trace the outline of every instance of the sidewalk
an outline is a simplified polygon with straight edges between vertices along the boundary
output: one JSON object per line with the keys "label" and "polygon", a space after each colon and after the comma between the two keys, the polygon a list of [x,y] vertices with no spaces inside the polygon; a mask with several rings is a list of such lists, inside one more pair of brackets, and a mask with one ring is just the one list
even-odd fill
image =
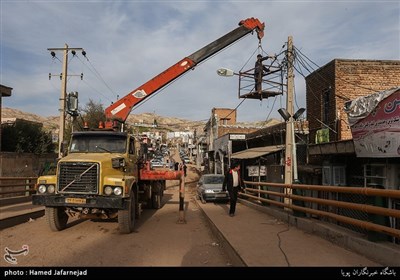
{"label": "sidewalk", "polygon": [[29,221],[30,219],[34,219],[40,217],[44,215],[44,206],[32,205],[31,201],[21,203],[3,206],[0,207],[0,229],[2,229],[23,223]]}
{"label": "sidewalk", "polygon": [[[231,218],[228,214],[229,204],[210,203],[204,204],[196,200],[217,235],[223,236],[226,241],[226,245],[236,252],[236,257],[240,259],[245,266],[280,266],[333,266],[337,267],[360,266],[400,266],[400,251],[397,244],[393,247],[382,244],[370,242],[347,231],[336,229],[332,226],[302,218],[296,218],[278,210],[271,210],[278,212],[279,219],[274,216],[259,210],[266,207],[258,206],[246,200],[239,199],[235,216]],[[359,247],[374,255],[369,259],[359,254],[355,253]],[[348,250],[336,244],[341,244],[341,239],[347,239],[345,246],[350,249]],[[297,227],[286,222],[292,219],[296,223]],[[326,239],[317,235],[326,235]],[[327,241],[328,237],[333,242]]]}

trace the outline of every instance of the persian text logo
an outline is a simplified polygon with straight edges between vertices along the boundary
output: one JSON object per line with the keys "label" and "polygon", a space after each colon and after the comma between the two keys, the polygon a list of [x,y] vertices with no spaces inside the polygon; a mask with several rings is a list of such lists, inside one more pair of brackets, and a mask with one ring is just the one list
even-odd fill
{"label": "persian text logo", "polygon": [[17,260],[14,256],[22,255],[22,254],[26,256],[29,252],[29,246],[27,245],[23,245],[21,250],[16,251],[12,250],[7,247],[5,249],[4,260],[9,263],[14,265],[17,264]]}

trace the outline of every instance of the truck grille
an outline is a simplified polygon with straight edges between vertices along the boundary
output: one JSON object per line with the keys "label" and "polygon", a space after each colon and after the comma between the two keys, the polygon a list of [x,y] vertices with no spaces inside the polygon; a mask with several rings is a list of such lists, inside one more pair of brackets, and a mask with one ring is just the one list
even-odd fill
{"label": "truck grille", "polygon": [[58,192],[65,193],[89,193],[94,194],[98,192],[98,182],[99,164],[90,162],[64,162],[60,164],[59,168],[58,183]]}

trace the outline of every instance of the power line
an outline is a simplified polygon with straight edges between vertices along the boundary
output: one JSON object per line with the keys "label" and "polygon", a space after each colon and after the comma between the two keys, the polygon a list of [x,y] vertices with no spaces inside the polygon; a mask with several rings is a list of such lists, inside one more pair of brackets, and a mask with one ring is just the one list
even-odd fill
{"label": "power line", "polygon": [[[360,88],[369,90],[375,92],[376,92],[376,90],[371,88],[362,86],[358,84],[347,81],[336,75],[335,78],[344,82]],[[318,69],[321,68],[319,65],[314,62],[300,51],[299,49],[295,47],[296,52],[300,53],[300,55],[304,57],[318,67]],[[317,72],[317,75],[319,75],[318,71],[314,70],[315,71]],[[346,98],[348,98],[347,95]],[[342,97],[343,99],[343,96]],[[350,101],[350,98],[349,99]]]}
{"label": "power line", "polygon": [[[61,48],[48,48],[47,50],[51,52],[51,56],[54,58],[56,57],[55,54],[56,51],[63,51],[63,61],[61,81],[61,91],[60,100],[60,116],[59,135],[58,152],[60,159],[63,155],[62,150],[62,146],[64,139],[66,111],[66,94],[68,71],[68,52],[71,51],[74,55],[77,50],[84,52],[83,48],[71,48],[66,44]],[[49,77],[51,78],[52,74],[50,72]]]}
{"label": "power line", "polygon": [[[106,87],[110,90],[110,92],[116,96],[118,96],[107,83],[104,79],[99,72],[91,62],[87,56],[86,52],[84,56],[89,63],[92,68],[92,69],[88,67],[86,63],[84,63],[78,56],[78,58],[81,62],[81,63],[87,67],[89,71],[93,73]],[[112,102],[112,100],[104,95],[103,96],[111,102]]]}

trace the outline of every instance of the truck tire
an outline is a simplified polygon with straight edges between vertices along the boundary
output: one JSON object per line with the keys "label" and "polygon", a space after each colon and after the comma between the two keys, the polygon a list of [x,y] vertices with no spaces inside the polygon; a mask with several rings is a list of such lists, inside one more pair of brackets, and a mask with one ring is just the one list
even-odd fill
{"label": "truck tire", "polygon": [[130,199],[128,202],[128,208],[124,210],[120,210],[119,209],[118,214],[119,232],[123,234],[128,234],[132,232],[134,228],[135,222],[136,212],[136,208],[135,197],[133,193],[131,193]]}
{"label": "truck tire", "polygon": [[52,231],[60,231],[66,228],[66,227],[68,220],[68,216],[65,211],[65,207],[45,207],[45,215],[47,222],[49,226]]}

